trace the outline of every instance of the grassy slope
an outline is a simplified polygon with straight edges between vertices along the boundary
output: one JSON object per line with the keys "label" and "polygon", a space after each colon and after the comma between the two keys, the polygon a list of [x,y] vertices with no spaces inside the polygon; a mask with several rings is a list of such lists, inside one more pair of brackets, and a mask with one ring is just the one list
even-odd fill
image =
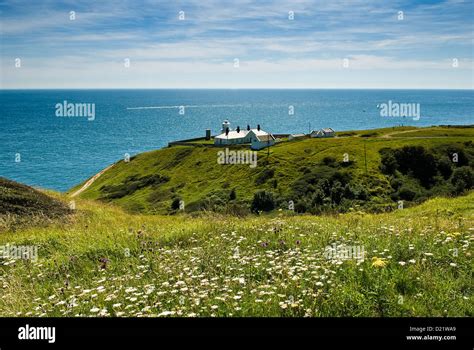
{"label": "grassy slope", "polygon": [[[39,257],[37,262],[0,260],[0,315],[53,316],[94,315],[154,316],[158,315],[239,316],[470,316],[474,315],[472,276],[473,271],[471,243],[474,237],[474,192],[467,196],[450,199],[441,198],[430,200],[419,206],[386,214],[346,214],[335,216],[292,216],[283,212],[266,216],[241,219],[216,215],[194,218],[182,215],[170,216],[131,215],[112,205],[77,199],[78,210],[72,223],[58,222],[47,227],[26,228],[0,235],[0,244],[38,245]],[[365,261],[358,265],[354,260],[328,260],[323,256],[324,248],[335,242],[364,247],[366,254]],[[371,265],[374,257],[383,258],[387,266],[378,268]]]}
{"label": "grassy slope", "polygon": [[63,202],[43,191],[40,191],[28,186],[0,177],[0,232],[10,228],[25,224],[38,224],[50,221],[53,219],[63,217],[70,213],[68,206]]}
{"label": "grassy slope", "polygon": [[[269,157],[267,159],[267,150],[258,151],[258,166],[253,170],[247,165],[229,165],[217,166],[217,153],[220,148],[178,146],[140,154],[127,163],[121,161],[103,175],[81,194],[81,198],[96,199],[101,196],[100,188],[105,185],[114,185],[122,183],[127,177],[134,175],[143,176],[153,174],[170,176],[170,181],[155,188],[147,187],[139,190],[130,195],[113,201],[126,209],[137,212],[166,213],[174,196],[178,196],[185,201],[186,205],[207,197],[217,190],[225,188],[226,193],[235,187],[238,199],[250,200],[257,189],[268,189],[284,195],[290,193],[290,186],[301,173],[301,168],[317,164],[326,156],[331,156],[342,162],[344,153],[348,153],[350,160],[355,161],[352,174],[361,178],[365,178],[364,143],[366,143],[368,173],[379,182],[380,189],[387,186],[387,179],[379,172],[380,156],[378,151],[384,147],[398,148],[407,145],[422,145],[428,148],[447,143],[459,143],[471,140],[474,136],[474,128],[442,128],[438,127],[418,129],[413,127],[400,127],[365,131],[343,132],[339,134],[352,136],[329,139],[307,139],[290,142],[282,142],[271,148]],[[262,185],[255,185],[255,179],[268,167],[274,168],[278,186],[276,190],[272,188],[270,181]],[[369,133],[370,137],[360,137]],[[80,187],[76,186],[70,193]]]}

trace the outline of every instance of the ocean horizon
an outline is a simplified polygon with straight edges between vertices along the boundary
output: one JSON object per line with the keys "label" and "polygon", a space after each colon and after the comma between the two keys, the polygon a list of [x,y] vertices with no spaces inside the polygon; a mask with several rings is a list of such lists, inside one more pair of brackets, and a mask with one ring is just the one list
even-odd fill
{"label": "ocean horizon", "polygon": [[[275,134],[290,133],[307,133],[311,130],[330,126],[337,131],[370,129],[406,125],[419,126],[444,125],[469,125],[474,123],[474,90],[448,89],[280,89],[118,89],[0,89],[0,99],[2,107],[2,120],[0,152],[1,176],[34,186],[60,191],[64,191],[85,180],[107,166],[123,158],[126,153],[132,155],[168,146],[168,142],[205,136],[205,129],[211,129],[213,135],[219,134],[223,119],[229,119],[232,128],[260,125],[265,130]],[[381,115],[381,107],[385,104],[410,104],[419,108],[419,115],[406,117]],[[68,104],[87,104],[93,108],[94,116],[58,116],[58,105]]]}

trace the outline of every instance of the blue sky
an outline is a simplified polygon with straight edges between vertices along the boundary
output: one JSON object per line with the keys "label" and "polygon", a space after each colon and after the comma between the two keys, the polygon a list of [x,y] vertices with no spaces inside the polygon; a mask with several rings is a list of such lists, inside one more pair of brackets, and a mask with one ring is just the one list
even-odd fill
{"label": "blue sky", "polygon": [[[321,1],[292,0],[216,1],[211,0],[159,1],[122,0],[110,1],[36,1],[0,0],[1,21],[0,88],[470,88],[474,86],[473,40],[474,0],[420,1],[347,0]],[[21,58],[21,68],[15,67],[15,58]],[[179,12],[184,11],[185,20],[179,20]],[[75,20],[70,19],[70,11],[75,11]],[[289,11],[294,12],[294,20],[289,19]],[[130,67],[125,66],[125,59],[130,59]],[[399,20],[399,11],[403,11],[403,19]],[[237,58],[240,66],[233,66]]]}

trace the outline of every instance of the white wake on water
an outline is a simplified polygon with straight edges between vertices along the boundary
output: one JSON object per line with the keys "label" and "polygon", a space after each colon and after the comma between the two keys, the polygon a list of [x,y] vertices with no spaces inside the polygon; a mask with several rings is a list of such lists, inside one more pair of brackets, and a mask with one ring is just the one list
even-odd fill
{"label": "white wake on water", "polygon": [[238,105],[224,104],[218,104],[214,105],[183,105],[177,106],[179,105],[173,106],[151,106],[129,107],[125,108],[128,110],[134,110],[153,109],[178,109],[183,107],[186,108],[207,108],[238,107],[251,107],[251,105],[237,104]]}

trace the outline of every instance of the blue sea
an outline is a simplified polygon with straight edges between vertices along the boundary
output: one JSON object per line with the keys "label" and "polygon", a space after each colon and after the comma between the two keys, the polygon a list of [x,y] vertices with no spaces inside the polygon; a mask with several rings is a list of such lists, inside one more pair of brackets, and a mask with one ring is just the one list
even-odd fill
{"label": "blue sea", "polygon": [[[0,139],[0,175],[33,186],[64,191],[81,182],[115,161],[123,159],[125,152],[131,155],[164,147],[171,141],[205,136],[205,129],[210,128],[213,134],[219,133],[223,119],[228,119],[233,127],[260,124],[263,129],[275,133],[306,133],[310,129],[330,127],[338,131],[406,125],[425,126],[444,124],[474,124],[474,90],[468,90],[235,90],[204,90],[0,90],[1,114]],[[400,117],[381,117],[378,106],[389,101],[400,103],[419,103],[421,112],[419,120]],[[95,103],[95,118],[56,116],[56,104],[71,103]]]}

